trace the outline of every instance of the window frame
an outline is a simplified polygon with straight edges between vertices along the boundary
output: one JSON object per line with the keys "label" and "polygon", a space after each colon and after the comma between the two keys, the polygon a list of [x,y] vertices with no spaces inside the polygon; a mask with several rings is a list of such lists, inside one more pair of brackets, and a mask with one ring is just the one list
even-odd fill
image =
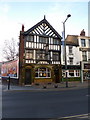
{"label": "window frame", "polygon": [[90,48],[90,40],[89,38],[88,41],[89,44],[88,44]]}
{"label": "window frame", "polygon": [[60,45],[59,39],[53,38],[53,44],[56,45]]}
{"label": "window frame", "polygon": [[[73,65],[73,58],[71,57],[69,57],[69,61],[70,65]],[[71,62],[71,60],[72,60],[72,61]]]}
{"label": "window frame", "polygon": [[[86,51],[82,51],[82,61],[87,61],[87,52]],[[85,53],[85,54],[84,55],[84,53]]]}
{"label": "window frame", "polygon": [[70,55],[73,54],[73,47],[71,46],[69,46],[69,53]]}
{"label": "window frame", "polygon": [[49,37],[47,37],[39,36],[39,43],[49,43]]}
{"label": "window frame", "polygon": [[[35,72],[35,78],[47,78],[51,78],[51,70],[48,68],[44,67],[40,67],[36,69]],[[45,69],[45,71],[42,71],[42,69]],[[46,76],[43,76],[43,73],[45,75],[46,73]],[[36,77],[36,72],[38,76]],[[41,77],[40,75],[41,73]],[[49,75],[50,75],[50,76],[49,77]]]}
{"label": "window frame", "polygon": [[85,39],[81,39],[81,47],[86,47],[86,40]]}
{"label": "window frame", "polygon": [[[34,55],[34,51],[32,50],[25,50],[25,59],[33,59]],[[31,56],[32,53],[32,58]],[[27,57],[28,56],[30,57]]]}
{"label": "window frame", "polygon": [[76,77],[80,77],[80,70],[75,70],[76,76]]}
{"label": "window frame", "polygon": [[[53,53],[52,57],[53,61],[59,61],[60,57],[59,59],[59,52],[53,52]],[[57,57],[58,57],[58,58],[57,59]]]}
{"label": "window frame", "polygon": [[[26,41],[30,42],[34,42],[34,35],[27,35],[26,37]],[[31,39],[31,37],[32,37],[32,38]]]}
{"label": "window frame", "polygon": [[[74,70],[69,70],[69,77],[74,77]],[[73,76],[70,75],[70,73],[73,73]],[[73,72],[72,72],[73,71]]]}

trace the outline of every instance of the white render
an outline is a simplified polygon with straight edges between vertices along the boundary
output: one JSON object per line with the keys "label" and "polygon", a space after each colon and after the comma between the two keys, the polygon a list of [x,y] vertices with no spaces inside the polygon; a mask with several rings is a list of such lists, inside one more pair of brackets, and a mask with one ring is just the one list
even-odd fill
{"label": "white render", "polygon": [[[86,56],[87,58],[86,62],[89,62],[90,60],[90,37],[89,36],[85,36],[82,35],[78,36],[77,35],[78,42],[78,46],[74,45],[70,44],[72,45],[68,44],[70,45],[66,45],[66,53],[67,61],[67,65],[71,65],[70,63],[70,59],[68,58],[73,58],[73,64],[72,65],[79,65],[83,63],[83,59],[82,52],[85,51],[86,52]],[[65,46],[61,45],[61,64],[64,65],[65,65],[65,61],[64,58],[65,60],[64,51],[64,47]],[[85,39],[85,44],[87,45],[83,46],[82,47],[81,41],[81,39]],[[72,46],[72,54],[69,53],[69,47]],[[74,70],[74,76],[73,77],[76,77],[76,72],[75,74],[76,70]],[[72,77],[72,76],[69,75],[69,70],[67,70],[68,72],[68,77]],[[82,70],[78,72],[84,72]],[[72,36],[77,36],[75,35],[69,35]],[[80,76],[79,74],[78,78]],[[83,80],[82,81],[83,83]]]}

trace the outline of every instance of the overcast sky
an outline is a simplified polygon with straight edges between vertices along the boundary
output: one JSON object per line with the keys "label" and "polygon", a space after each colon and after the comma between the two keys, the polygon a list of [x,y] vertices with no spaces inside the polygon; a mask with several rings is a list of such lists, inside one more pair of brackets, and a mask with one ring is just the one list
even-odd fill
{"label": "overcast sky", "polygon": [[11,40],[13,37],[18,43],[19,39],[19,33],[21,29],[21,25],[24,24],[25,28],[25,30],[27,30],[40,21],[44,18],[44,15],[46,15],[46,18],[51,25],[55,28],[58,33],[62,36],[63,27],[63,23],[62,22],[66,19],[67,15],[67,14],[71,14],[71,17],[67,20],[66,25],[66,36],[67,34],[74,35],[79,35],[81,30],[84,29],[86,32],[86,36],[88,36],[88,1],[86,0],[78,0],[79,2],[76,1],[72,2],[69,1],[67,2],[64,0],[64,2],[58,1],[60,0],[52,1],[48,2],[48,0],[45,2],[44,0],[43,2],[39,1],[30,2],[29,0],[26,0],[26,2],[22,0],[20,0],[16,2],[11,0],[12,1],[1,0],[0,5],[0,33],[0,61],[4,60],[3,59],[1,56],[2,56],[2,50],[4,43],[5,40]]}

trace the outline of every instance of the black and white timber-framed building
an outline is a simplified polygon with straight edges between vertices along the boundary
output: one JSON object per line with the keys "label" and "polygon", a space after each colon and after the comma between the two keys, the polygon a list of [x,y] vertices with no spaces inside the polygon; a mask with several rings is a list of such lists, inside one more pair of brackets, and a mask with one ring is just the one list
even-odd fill
{"label": "black and white timber-framed building", "polygon": [[46,19],[44,15],[44,19],[42,20],[31,28],[26,31],[24,31],[24,25],[22,25],[22,31],[20,31],[20,36],[19,53],[19,84],[23,85],[35,83],[43,83],[56,82],[54,83],[60,82],[62,77],[61,77],[62,72],[61,67],[61,37],[58,33],[50,24]]}

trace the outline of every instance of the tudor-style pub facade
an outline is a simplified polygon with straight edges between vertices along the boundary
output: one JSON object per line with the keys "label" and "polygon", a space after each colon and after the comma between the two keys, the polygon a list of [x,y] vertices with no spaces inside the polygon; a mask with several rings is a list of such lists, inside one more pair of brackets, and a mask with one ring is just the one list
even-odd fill
{"label": "tudor-style pub facade", "polygon": [[49,23],[44,16],[44,19],[42,20],[31,28],[29,30],[25,31],[24,30],[24,25],[22,25],[22,31],[20,31],[20,36],[19,53],[19,84],[24,85],[35,83],[47,83],[54,82],[56,83],[61,81],[61,72],[62,74],[61,67],[61,37],[56,31]]}

